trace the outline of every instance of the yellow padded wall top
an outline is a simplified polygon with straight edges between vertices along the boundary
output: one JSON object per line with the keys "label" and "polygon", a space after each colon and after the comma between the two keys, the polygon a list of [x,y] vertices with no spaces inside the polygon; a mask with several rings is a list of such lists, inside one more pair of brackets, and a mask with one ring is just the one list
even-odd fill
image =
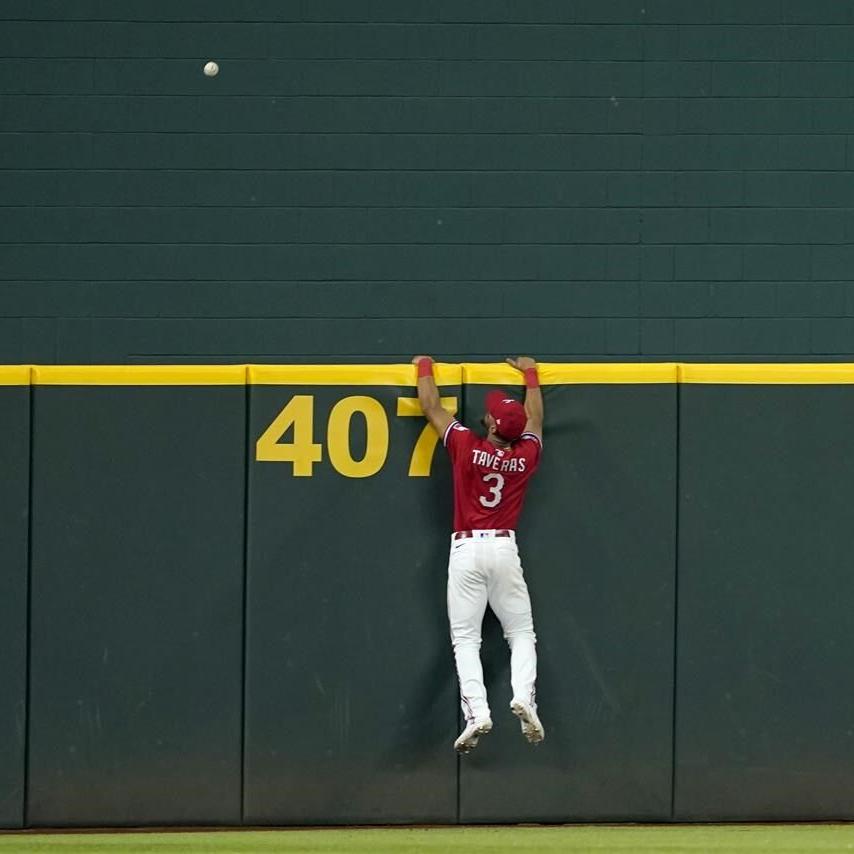
{"label": "yellow padded wall top", "polygon": [[[328,365],[60,365],[38,366],[18,365],[0,366],[0,386],[43,385],[141,385],[382,385],[415,387],[417,370],[410,364],[364,364]],[[725,363],[721,364],[679,363],[544,363],[538,365],[541,385],[581,384],[751,384],[762,385],[785,384],[854,384],[854,363]],[[434,372],[437,384],[522,385],[522,374],[505,363],[437,363]]]}
{"label": "yellow padded wall top", "polygon": [[[332,385],[417,386],[417,374],[415,365],[382,364],[378,365],[249,365],[248,383],[258,385],[292,384],[297,385]],[[434,367],[434,376],[438,385],[459,385],[462,381],[462,365],[438,363]]]}
{"label": "yellow padded wall top", "polygon": [[13,366],[0,366],[0,386],[13,386],[30,385],[31,379],[31,367],[27,365],[17,365]]}
{"label": "yellow padded wall top", "polygon": [[[628,384],[677,383],[677,365],[672,363],[542,363],[537,366],[540,380],[542,385],[561,384]],[[477,384],[520,385],[523,381],[521,373],[508,364],[487,364],[465,363],[463,367],[463,383]]]}
{"label": "yellow padded wall top", "polygon": [[108,386],[183,385],[246,385],[246,365],[155,365],[83,366],[55,365],[51,366],[34,366],[33,371],[33,385],[104,385]]}

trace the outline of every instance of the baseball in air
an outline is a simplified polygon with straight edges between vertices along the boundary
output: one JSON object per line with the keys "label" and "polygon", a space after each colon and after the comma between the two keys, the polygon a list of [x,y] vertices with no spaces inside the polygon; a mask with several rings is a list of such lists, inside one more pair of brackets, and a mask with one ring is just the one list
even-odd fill
{"label": "baseball in air", "polygon": [[219,72],[219,67],[217,63],[213,61],[208,61],[205,65],[203,70],[205,75],[209,77],[215,77]]}

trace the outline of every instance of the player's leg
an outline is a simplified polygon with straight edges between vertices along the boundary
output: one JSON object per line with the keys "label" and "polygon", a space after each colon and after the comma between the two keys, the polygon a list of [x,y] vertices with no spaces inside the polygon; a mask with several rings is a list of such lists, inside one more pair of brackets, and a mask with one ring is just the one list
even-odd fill
{"label": "player's leg", "polygon": [[488,580],[488,602],[500,622],[506,639],[511,650],[511,681],[514,697],[533,703],[534,699],[537,661],[534,630],[530,598],[515,541],[509,538],[497,538],[492,541],[492,558]]}
{"label": "player's leg", "polygon": [[476,543],[471,539],[452,541],[448,573],[447,602],[450,630],[460,688],[461,704],[466,723],[466,727],[454,746],[463,753],[476,746],[478,737],[491,729],[490,709],[488,705],[480,655],[482,623],[487,603],[487,593],[485,577],[476,560]]}
{"label": "player's leg", "polygon": [[537,743],[544,739],[544,730],[537,714],[535,686],[537,666],[536,642],[529,594],[515,540],[510,538],[496,538],[493,542],[493,556],[488,577],[488,601],[502,626],[503,632],[511,651],[511,683],[513,694],[511,708],[520,720],[523,733],[530,743]]}

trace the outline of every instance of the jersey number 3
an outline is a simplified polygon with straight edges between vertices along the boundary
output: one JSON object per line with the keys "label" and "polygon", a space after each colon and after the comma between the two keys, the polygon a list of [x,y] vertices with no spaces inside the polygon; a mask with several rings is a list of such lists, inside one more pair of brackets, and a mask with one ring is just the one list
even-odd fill
{"label": "jersey number 3", "polygon": [[495,481],[495,484],[489,488],[492,497],[488,498],[481,496],[478,498],[483,507],[491,508],[495,507],[500,503],[502,496],[502,491],[505,483],[504,478],[501,474],[495,473],[490,473],[483,477],[483,482]]}

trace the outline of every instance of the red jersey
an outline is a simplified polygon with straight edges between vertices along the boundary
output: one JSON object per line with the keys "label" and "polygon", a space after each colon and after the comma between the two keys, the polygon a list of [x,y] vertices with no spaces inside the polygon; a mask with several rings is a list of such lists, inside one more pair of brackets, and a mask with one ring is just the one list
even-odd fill
{"label": "red jersey", "polygon": [[528,431],[506,448],[498,448],[485,438],[479,436],[455,420],[446,429],[443,440],[452,461],[454,489],[454,530],[499,529],[515,530],[523,504],[527,483],[539,464],[542,446],[540,437]]}

